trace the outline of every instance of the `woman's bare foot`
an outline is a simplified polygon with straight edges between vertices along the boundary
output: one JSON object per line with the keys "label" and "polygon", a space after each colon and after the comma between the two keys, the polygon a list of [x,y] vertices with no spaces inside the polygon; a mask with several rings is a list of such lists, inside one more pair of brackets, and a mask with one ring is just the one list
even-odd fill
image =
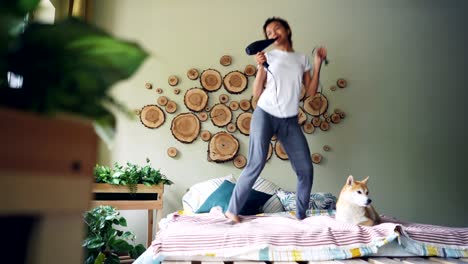
{"label": "woman's bare foot", "polygon": [[226,217],[235,223],[240,223],[240,219],[238,215],[235,215],[230,212],[226,212],[225,215]]}

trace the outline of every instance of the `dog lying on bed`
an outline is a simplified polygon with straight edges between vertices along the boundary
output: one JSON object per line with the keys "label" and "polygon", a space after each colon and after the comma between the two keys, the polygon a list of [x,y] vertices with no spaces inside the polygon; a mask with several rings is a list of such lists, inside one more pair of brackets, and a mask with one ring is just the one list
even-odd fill
{"label": "dog lying on bed", "polygon": [[380,218],[378,214],[371,204],[371,200],[369,197],[369,193],[367,185],[368,177],[361,181],[356,181],[351,174],[342,189],[336,205],[336,220],[343,222],[354,224],[370,226],[380,223]]}

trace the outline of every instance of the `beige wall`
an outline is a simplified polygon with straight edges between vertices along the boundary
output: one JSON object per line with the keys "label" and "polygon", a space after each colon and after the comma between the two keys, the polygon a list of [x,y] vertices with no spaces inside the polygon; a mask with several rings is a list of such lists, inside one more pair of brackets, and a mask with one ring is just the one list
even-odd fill
{"label": "beige wall", "polygon": [[[116,85],[113,94],[132,108],[140,108],[147,104],[154,104],[158,96],[154,90],[146,90],[143,85],[148,82],[164,89],[164,94],[178,103],[178,114],[186,110],[182,102],[184,91],[200,84],[185,77],[186,71],[193,66],[198,69],[215,68],[223,74],[233,70],[242,70],[245,65],[255,61],[244,53],[245,46],[254,40],[263,38],[261,28],[265,19],[274,15],[286,18],[292,27],[295,50],[309,54],[315,45],[327,45],[331,64],[322,70],[321,81],[326,89],[340,76],[349,80],[349,88],[332,92],[325,90],[332,108],[341,108],[347,112],[346,120],[325,133],[320,131],[307,136],[311,151],[324,154],[324,163],[316,166],[313,191],[332,192],[337,195],[347,176],[352,174],[359,178],[369,175],[372,196],[380,213],[411,221],[454,226],[468,226],[468,213],[463,209],[466,202],[465,190],[467,185],[465,157],[467,153],[465,100],[467,95],[464,77],[467,67],[467,40],[464,25],[468,24],[465,15],[467,4],[463,1],[324,1],[246,1],[230,1],[208,0],[200,1],[98,0],[94,6],[94,22],[118,36],[138,42],[151,53],[151,57],[131,79]],[[174,115],[168,115],[165,125],[155,130],[146,129],[138,120],[119,119],[117,139],[107,159],[111,161],[143,163],[146,157],[176,184],[167,188],[164,215],[181,208],[181,198],[186,189],[196,182],[233,173],[237,177],[241,172],[230,163],[218,164],[208,162],[206,158],[207,143],[199,139],[192,144],[181,144],[170,133],[170,123]],[[296,179],[289,163],[272,157],[262,175],[288,190],[295,190]],[[131,226],[144,242],[146,214],[125,212]],[[179,75],[181,93],[176,97],[167,83],[168,75]],[[241,153],[247,155],[248,138],[236,131],[235,136],[241,140]],[[233,57],[233,65],[226,67],[219,65],[219,58],[226,53]],[[172,146],[181,151],[177,159],[167,157],[166,149]],[[205,122],[203,128],[215,132],[220,130]],[[331,145],[332,151],[327,153],[322,151],[323,144]],[[211,95],[210,102],[215,102],[221,91]],[[250,97],[251,85],[243,96]],[[231,99],[241,98],[231,95]]]}

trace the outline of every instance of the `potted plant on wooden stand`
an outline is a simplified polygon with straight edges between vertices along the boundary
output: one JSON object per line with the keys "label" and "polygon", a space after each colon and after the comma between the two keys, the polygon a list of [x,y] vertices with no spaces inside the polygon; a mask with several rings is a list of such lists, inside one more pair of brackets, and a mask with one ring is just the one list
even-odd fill
{"label": "potted plant on wooden stand", "polygon": [[[40,0],[1,0],[0,5],[0,118],[2,122],[0,133],[0,184],[7,190],[0,193],[0,199],[9,202],[0,204],[0,224],[15,217],[12,225],[8,225],[6,236],[17,237],[17,230],[25,227],[21,220],[35,221],[32,226],[42,230],[30,232],[39,237],[24,240],[34,243],[27,248],[14,243],[4,249],[11,256],[26,256],[38,263],[51,263],[50,255],[57,259],[67,259],[67,263],[82,263],[80,246],[84,229],[80,224],[82,212],[89,209],[93,167],[96,163],[98,142],[96,132],[108,143],[116,123],[115,114],[120,112],[130,117],[130,111],[110,95],[110,88],[117,82],[128,78],[134,74],[149,54],[137,44],[118,39],[85,21],[71,17],[53,24],[36,23],[28,19],[38,6]],[[19,261],[7,258],[3,259],[6,263]],[[17,252],[28,248],[30,252]]]}

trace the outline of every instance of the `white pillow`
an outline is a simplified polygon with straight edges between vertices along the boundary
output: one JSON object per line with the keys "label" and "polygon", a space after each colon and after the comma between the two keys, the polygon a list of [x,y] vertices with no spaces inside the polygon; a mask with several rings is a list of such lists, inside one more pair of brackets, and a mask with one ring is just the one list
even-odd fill
{"label": "white pillow", "polygon": [[198,210],[201,206],[212,193],[226,180],[227,180],[235,184],[236,180],[231,174],[223,177],[212,179],[198,183],[190,187],[190,189],[186,192],[182,198],[183,209],[185,213],[192,213]]}
{"label": "white pillow", "polygon": [[254,190],[262,192],[273,195],[264,205],[263,208],[263,212],[266,213],[274,213],[281,212],[285,211],[281,202],[276,194],[276,193],[280,188],[275,184],[261,177],[258,177],[258,178],[254,184],[253,187]]}

